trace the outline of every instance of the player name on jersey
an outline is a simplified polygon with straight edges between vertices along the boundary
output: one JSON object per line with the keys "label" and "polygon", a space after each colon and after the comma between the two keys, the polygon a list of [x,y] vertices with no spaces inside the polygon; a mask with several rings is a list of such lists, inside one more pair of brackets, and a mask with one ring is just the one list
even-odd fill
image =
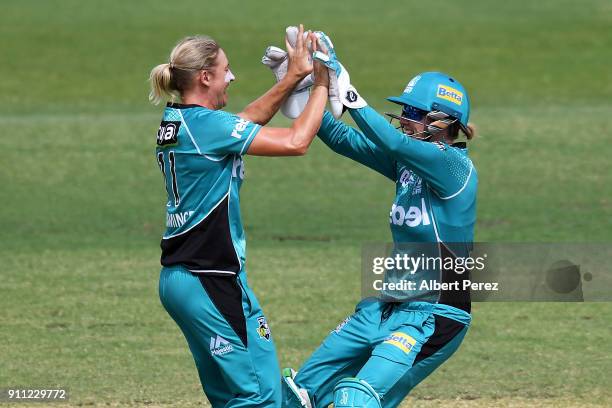
{"label": "player name on jersey", "polygon": [[169,227],[176,228],[180,227],[186,223],[194,212],[195,211],[188,211],[174,214],[170,213],[167,213],[166,220],[166,226]]}

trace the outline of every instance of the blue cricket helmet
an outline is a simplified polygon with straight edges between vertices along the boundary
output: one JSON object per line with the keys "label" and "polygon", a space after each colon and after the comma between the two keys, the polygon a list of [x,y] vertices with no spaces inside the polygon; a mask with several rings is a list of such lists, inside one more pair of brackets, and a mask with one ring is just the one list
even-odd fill
{"label": "blue cricket helmet", "polygon": [[463,131],[466,132],[466,128],[468,123],[470,112],[470,101],[466,90],[458,81],[446,74],[438,72],[424,72],[412,78],[400,96],[390,97],[386,100],[402,105],[409,105],[428,112],[435,110],[443,112],[458,120]]}

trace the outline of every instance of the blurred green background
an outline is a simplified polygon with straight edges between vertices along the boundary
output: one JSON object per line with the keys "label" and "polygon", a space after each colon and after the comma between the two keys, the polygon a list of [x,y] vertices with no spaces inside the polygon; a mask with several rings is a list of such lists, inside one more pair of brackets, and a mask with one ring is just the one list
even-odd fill
{"label": "blurred green background", "polygon": [[[230,88],[229,111],[237,112],[273,84],[272,74],[259,62],[266,45],[283,45],[284,27],[299,23],[328,32],[355,85],[370,104],[382,111],[395,108],[383,98],[401,92],[409,79],[420,71],[439,70],[452,74],[470,90],[473,120],[481,133],[469,147],[480,177],[476,240],[500,242],[610,242],[612,237],[612,176],[610,169],[612,126],[612,2],[604,0],[426,2],[404,1],[373,2],[205,1],[64,1],[3,0],[0,15],[0,118],[4,132],[1,138],[0,285],[0,386],[65,386],[71,390],[71,406],[195,406],[205,403],[189,351],[177,327],[164,312],[158,300],[159,241],[164,223],[164,191],[154,157],[154,140],[162,109],[148,104],[148,73],[153,66],[166,61],[177,40],[194,32],[214,36],[225,49],[237,79]],[[305,158],[247,158],[247,179],[242,190],[242,210],[248,237],[248,268],[250,281],[269,319],[282,365],[298,366],[336,324],[349,314],[358,298],[361,243],[389,240],[388,214],[395,186],[369,170],[335,155],[317,140]],[[476,304],[473,325],[459,353],[410,394],[409,406],[612,406],[611,304],[514,304]],[[272,123],[282,127],[290,122],[279,116]]]}

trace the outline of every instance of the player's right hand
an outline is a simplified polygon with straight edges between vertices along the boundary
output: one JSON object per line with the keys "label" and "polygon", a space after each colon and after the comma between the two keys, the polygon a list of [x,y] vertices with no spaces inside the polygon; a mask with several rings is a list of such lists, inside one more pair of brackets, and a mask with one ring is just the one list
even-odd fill
{"label": "player's right hand", "polygon": [[287,74],[292,76],[299,80],[303,79],[313,71],[313,63],[310,52],[308,48],[308,43],[311,39],[310,32],[305,34],[303,25],[300,23],[295,42],[290,41],[289,35],[293,35],[288,28],[286,34],[285,41],[288,57],[288,65]]}

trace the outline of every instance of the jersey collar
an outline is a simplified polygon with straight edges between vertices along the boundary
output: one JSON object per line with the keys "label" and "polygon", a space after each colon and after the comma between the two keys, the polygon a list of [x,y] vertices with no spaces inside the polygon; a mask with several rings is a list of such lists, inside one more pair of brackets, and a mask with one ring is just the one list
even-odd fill
{"label": "jersey collar", "polygon": [[166,106],[170,108],[179,109],[184,109],[197,107],[202,108],[206,108],[202,106],[197,104],[190,104],[172,103],[168,102]]}

